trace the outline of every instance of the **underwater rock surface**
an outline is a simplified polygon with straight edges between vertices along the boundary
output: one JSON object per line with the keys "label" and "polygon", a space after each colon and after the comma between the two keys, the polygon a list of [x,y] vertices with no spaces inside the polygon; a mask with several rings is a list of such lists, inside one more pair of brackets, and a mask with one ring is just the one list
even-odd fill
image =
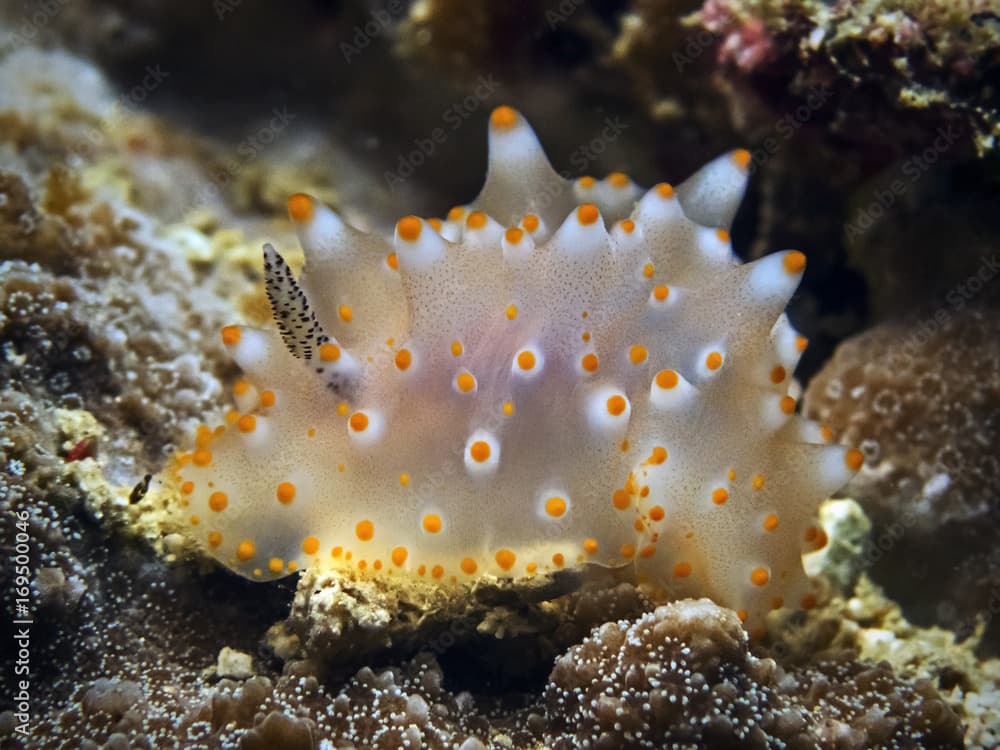
{"label": "underwater rock surface", "polygon": [[[389,227],[385,206],[399,202],[382,169],[423,133],[404,122],[438,123],[454,95],[494,64],[504,99],[519,98],[541,132],[563,134],[553,159],[576,175],[619,167],[674,175],[733,145],[756,146],[760,117],[742,117],[743,89],[724,83],[748,68],[773,72],[765,114],[802,94],[809,68],[792,56],[742,55],[755,9],[740,10],[687,69],[679,107],[650,82],[657,27],[669,27],[666,57],[689,38],[672,4],[538,6],[527,16],[546,34],[506,47],[497,43],[528,25],[518,13],[485,12],[465,36],[435,31],[466,3],[403,3],[371,37],[363,58],[344,64],[337,44],[374,19],[366,5],[345,3],[338,23],[318,22],[300,50],[310,85],[322,86],[323,55],[339,55],[332,89],[349,105],[353,140],[319,125],[292,127],[246,162],[236,156],[247,134],[204,136],[180,106],[169,116],[152,112],[190,82],[168,64],[163,87],[129,99],[139,53],[174,43],[138,15],[151,9],[171,16],[160,28],[192,33],[191,11],[151,3],[133,19],[115,2],[68,5],[35,28],[56,51],[34,49],[25,35],[22,10],[4,4],[0,63],[0,543],[13,549],[21,516],[30,539],[31,699],[27,734],[18,729],[13,648],[16,576],[5,560],[0,748],[497,748],[754,747],[851,748],[996,747],[1000,742],[1000,661],[995,659],[994,476],[988,473],[997,366],[995,314],[965,313],[909,351],[913,369],[896,366],[897,353],[922,329],[910,322],[882,326],[849,341],[808,389],[805,413],[823,417],[838,440],[878,439],[880,452],[846,492],[864,506],[827,505],[829,542],[820,571],[827,591],[814,611],[769,619],[766,637],[749,641],[735,613],[701,599],[664,603],[638,581],[606,573],[544,578],[525,588],[489,581],[449,596],[432,587],[382,587],[360,577],[307,573],[283,583],[248,583],[193,555],[182,539],[164,535],[143,510],[157,499],[143,484],[236,377],[218,341],[218,327],[236,317],[261,322],[267,314],[258,263],[261,243],[268,238],[301,264],[283,207],[287,194],[306,189],[366,228]],[[883,133],[829,138],[810,156],[809,140],[834,119],[810,123],[752,178],[750,204],[733,227],[736,248],[753,258],[761,248],[820,243],[791,317],[820,344],[809,369],[821,367],[832,346],[863,326],[881,275],[907,257],[886,226],[862,274],[841,242],[845,206],[869,174],[864,143],[888,133],[905,153],[938,117],[967,117],[970,150],[989,150],[970,82],[989,76],[992,21],[984,15],[964,41],[922,31],[936,46],[920,64],[943,67],[973,55],[935,90],[957,86],[965,110],[943,101],[929,108],[916,133],[890,117]],[[263,17],[235,2],[224,19],[198,17],[200,46],[227,39],[217,74],[241,65]],[[479,168],[439,154],[415,172],[402,193],[435,209]],[[627,136],[581,166],[570,157],[608,108],[628,114]],[[898,3],[886,25],[961,23]],[[452,141],[457,153],[480,135],[490,105],[482,102]],[[118,85],[64,47],[118,57]],[[447,73],[448,87],[421,102],[423,64]],[[892,311],[921,297],[907,269],[900,269]],[[965,188],[988,194],[982,170],[957,170]],[[371,81],[413,87],[404,108]],[[898,394],[898,406],[882,415],[874,401],[882,389]],[[805,190],[839,160],[825,194]],[[272,107],[254,104],[254,129],[265,127]],[[810,24],[791,26],[783,40],[798,45]],[[825,283],[850,299],[838,308],[820,288]],[[884,545],[883,531],[903,522],[905,535]],[[639,75],[626,91],[608,69]],[[851,382],[836,399],[826,393],[834,378]],[[380,153],[370,122],[387,123]],[[933,376],[934,398],[921,396],[922,376]],[[929,75],[895,68],[902,80]]]}

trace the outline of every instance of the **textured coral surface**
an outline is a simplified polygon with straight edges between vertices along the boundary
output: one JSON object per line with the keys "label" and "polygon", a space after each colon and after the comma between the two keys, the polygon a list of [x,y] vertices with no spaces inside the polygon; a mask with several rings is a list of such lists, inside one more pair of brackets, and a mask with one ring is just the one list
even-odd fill
{"label": "textured coral surface", "polygon": [[[834,435],[860,446],[866,457],[864,468],[847,489],[873,518],[875,536],[885,548],[876,559],[873,574],[921,620],[938,622],[968,634],[975,626],[975,617],[992,598],[1000,580],[996,550],[1000,500],[1000,459],[995,448],[1000,440],[1000,319],[996,311],[942,307],[911,322],[880,326],[845,342],[810,384],[805,400],[805,412],[829,426]],[[991,638],[996,639],[996,627],[991,623]],[[913,556],[924,558],[914,567]]]}
{"label": "textured coral surface", "polygon": [[897,681],[888,664],[865,667],[847,660],[824,660],[806,670],[787,674],[770,659],[757,659],[747,651],[746,636],[737,618],[704,599],[660,607],[633,622],[610,622],[594,630],[586,640],[557,659],[545,694],[560,733],[550,743],[557,750],[579,747],[610,748],[655,748],[674,746],[766,748],[780,746],[899,747],[961,747],[960,722],[926,680],[907,687]]}

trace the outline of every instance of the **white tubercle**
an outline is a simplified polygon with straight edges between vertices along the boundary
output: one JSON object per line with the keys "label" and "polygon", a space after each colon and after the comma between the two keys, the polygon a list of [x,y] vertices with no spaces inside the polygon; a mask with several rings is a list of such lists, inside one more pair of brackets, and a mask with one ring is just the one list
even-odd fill
{"label": "white tubercle", "polygon": [[707,164],[677,188],[677,199],[690,219],[703,226],[729,228],[745,193],[750,162],[750,153],[744,150],[737,150],[718,157]]}
{"label": "white tubercle", "polygon": [[423,272],[429,270],[444,254],[445,240],[422,219],[414,216],[407,216],[397,222],[394,238],[394,245],[397,255],[400,270],[404,272]]}

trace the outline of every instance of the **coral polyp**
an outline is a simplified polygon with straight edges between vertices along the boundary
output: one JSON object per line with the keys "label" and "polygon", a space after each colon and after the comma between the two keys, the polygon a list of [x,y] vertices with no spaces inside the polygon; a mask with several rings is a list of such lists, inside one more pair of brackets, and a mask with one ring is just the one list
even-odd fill
{"label": "coral polyp", "polygon": [[720,156],[676,188],[664,182],[644,191],[623,174],[566,181],[551,168],[534,133],[517,111],[503,106],[491,113],[489,166],[485,186],[472,204],[452,208],[444,219],[400,218],[392,240],[361,232],[307,195],[294,195],[288,205],[307,259],[299,279],[270,244],[263,250],[266,284],[277,327],[226,326],[221,338],[244,373],[223,426],[200,428],[193,451],[179,455],[167,474],[181,490],[177,516],[209,554],[243,576],[266,581],[307,566],[334,564],[378,574],[412,574],[452,584],[483,576],[524,577],[588,563],[636,566],[638,575],[671,596],[707,595],[757,624],[770,609],[813,604],[800,556],[826,542],[814,519],[817,506],[859,468],[860,453],[824,442],[820,427],[797,416],[792,375],[805,344],[782,312],[801,280],[806,257],[793,249],[742,265],[734,255],[728,230],[746,187],[749,154],[739,150]]}

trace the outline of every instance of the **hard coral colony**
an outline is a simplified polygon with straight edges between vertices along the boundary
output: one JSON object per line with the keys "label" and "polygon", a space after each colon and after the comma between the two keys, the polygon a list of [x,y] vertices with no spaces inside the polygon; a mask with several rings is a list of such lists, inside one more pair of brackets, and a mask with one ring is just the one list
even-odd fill
{"label": "hard coral colony", "polygon": [[246,577],[271,580],[308,565],[333,564],[381,574],[406,573],[458,584],[483,575],[523,577],[587,563],[636,566],[637,574],[671,596],[709,595],[758,626],[769,609],[813,603],[800,555],[826,543],[813,518],[818,504],[859,468],[861,453],[824,443],[820,426],[797,417],[790,376],[805,345],[782,312],[801,279],[805,258],[794,249],[742,265],[734,257],[727,231],[746,187],[748,154],[739,150],[715,159],[676,189],[664,182],[643,193],[625,174],[566,181],[552,170],[533,131],[516,110],[501,106],[491,114],[488,178],[474,203],[453,208],[444,221],[408,216],[398,221],[393,242],[355,229],[304,194],[288,202],[307,260],[299,281],[273,247],[265,246],[266,285],[279,331],[227,325],[221,337],[247,377],[235,384],[236,407],[219,428],[200,427],[194,452],[180,455],[169,472],[181,488],[180,518],[209,554]]}

